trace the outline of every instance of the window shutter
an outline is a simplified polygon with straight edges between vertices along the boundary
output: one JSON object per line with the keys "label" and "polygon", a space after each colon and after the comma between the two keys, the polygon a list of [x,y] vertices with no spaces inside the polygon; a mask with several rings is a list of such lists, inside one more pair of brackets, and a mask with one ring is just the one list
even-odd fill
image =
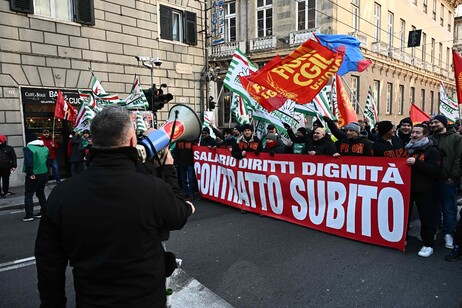
{"label": "window shutter", "polygon": [[185,11],[185,16],[184,39],[184,43],[192,45],[197,45],[197,30],[196,13]]}
{"label": "window shutter", "polygon": [[75,0],[74,5],[75,15],[75,22],[88,25],[95,25],[94,3],[94,0]]}
{"label": "window shutter", "polygon": [[34,12],[33,0],[10,0],[10,9],[13,11],[33,14]]}
{"label": "window shutter", "polygon": [[160,36],[162,39],[171,40],[173,39],[172,20],[172,9],[168,7],[161,5],[160,6]]}

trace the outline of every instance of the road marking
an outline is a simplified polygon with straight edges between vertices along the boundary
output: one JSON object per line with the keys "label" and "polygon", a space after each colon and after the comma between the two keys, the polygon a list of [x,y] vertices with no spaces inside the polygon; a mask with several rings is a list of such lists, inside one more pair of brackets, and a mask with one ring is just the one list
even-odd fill
{"label": "road marking", "polygon": [[29,258],[20,259],[4,263],[0,264],[0,272],[2,272],[12,270],[23,267],[33,265],[36,263],[35,258],[36,257],[27,257]]}

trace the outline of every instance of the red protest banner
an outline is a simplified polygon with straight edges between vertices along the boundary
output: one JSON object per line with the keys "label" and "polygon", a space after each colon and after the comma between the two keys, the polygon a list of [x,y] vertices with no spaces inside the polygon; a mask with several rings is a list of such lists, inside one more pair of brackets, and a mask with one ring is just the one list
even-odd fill
{"label": "red protest banner", "polygon": [[362,157],[360,162],[354,157],[310,156],[306,155],[282,154],[272,157],[265,153],[260,153],[258,157],[250,153],[243,160],[237,160],[231,156],[227,150],[217,149],[195,146],[193,149],[195,162],[194,166],[198,182],[198,187],[202,197],[248,211],[268,216],[358,241],[404,250],[407,227],[410,189],[410,167],[405,164],[405,159],[395,159],[376,157]]}
{"label": "red protest banner", "polygon": [[458,104],[462,104],[462,58],[457,52],[453,50],[453,61],[455,77],[457,94],[458,100]]}
{"label": "red protest banner", "polygon": [[310,39],[304,43],[282,60],[278,61],[271,61],[271,65],[267,65],[253,74],[247,77],[248,80],[256,83],[268,89],[274,90],[283,96],[296,102],[302,104],[309,103],[326,84],[329,80],[338,70],[343,60],[344,53],[340,52],[334,52],[315,41]]}
{"label": "red protest banner", "polygon": [[58,118],[74,122],[77,116],[77,112],[76,108],[66,101],[63,94],[59,89],[56,100],[56,102],[54,116]]}

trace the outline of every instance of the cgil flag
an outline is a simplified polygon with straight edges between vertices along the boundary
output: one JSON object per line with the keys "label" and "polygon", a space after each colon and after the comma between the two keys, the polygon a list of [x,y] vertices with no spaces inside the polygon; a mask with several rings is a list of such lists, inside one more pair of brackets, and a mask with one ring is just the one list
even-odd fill
{"label": "cgil flag", "polygon": [[454,123],[458,118],[459,116],[458,104],[451,98],[448,97],[444,87],[444,83],[440,82],[440,96],[439,101],[440,105],[439,110],[440,114],[444,115],[450,121]]}
{"label": "cgil flag", "polygon": [[453,61],[455,77],[456,85],[457,96],[458,100],[458,104],[462,104],[462,57],[457,53],[453,50]]}
{"label": "cgil flag", "polygon": [[91,120],[93,119],[96,114],[96,112],[90,107],[85,103],[83,102],[80,108],[75,121],[74,124],[74,130],[77,131],[82,131],[86,129],[90,129]]}
{"label": "cgil flag", "polygon": [[77,111],[75,107],[73,107],[70,103],[65,100],[63,93],[59,90],[58,91],[56,102],[54,116],[61,119],[69,121],[74,122],[75,119],[77,115]]}
{"label": "cgil flag", "polygon": [[427,114],[418,107],[413,103],[411,104],[410,113],[410,117],[414,125],[415,124],[422,123],[422,122],[427,121],[430,119],[429,115]]}
{"label": "cgil flag", "polygon": [[376,126],[375,125],[378,121],[377,110],[374,98],[372,94],[371,86],[370,88],[369,86],[366,102],[364,109],[364,116],[369,122],[372,127]]}
{"label": "cgil flag", "polygon": [[230,106],[230,111],[236,120],[236,122],[240,125],[242,125],[250,123],[250,121],[245,104],[241,96],[236,93],[232,92],[232,98]]}
{"label": "cgil flag", "polygon": [[137,109],[136,114],[136,132],[139,134],[144,132],[148,129],[147,128],[146,124],[140,112]]}
{"label": "cgil flag", "polygon": [[120,99],[119,102],[120,105],[128,109],[144,108],[149,106],[147,99],[145,95],[140,86],[139,78],[136,75],[135,78],[130,94],[124,99]]}
{"label": "cgil flag", "polygon": [[346,125],[351,122],[357,122],[358,118],[355,110],[345,89],[341,80],[337,74],[335,79],[336,83],[335,87],[336,87],[337,102],[338,112],[338,118],[339,122],[338,123],[339,127]]}

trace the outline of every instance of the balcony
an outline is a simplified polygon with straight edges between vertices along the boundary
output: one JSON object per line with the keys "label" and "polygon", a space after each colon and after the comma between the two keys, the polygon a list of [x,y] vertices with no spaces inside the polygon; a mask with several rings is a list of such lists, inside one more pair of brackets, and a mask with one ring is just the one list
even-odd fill
{"label": "balcony", "polygon": [[237,48],[239,48],[241,52],[246,53],[246,45],[244,41],[240,41],[240,42],[235,41],[212,46],[210,48],[210,52],[209,56],[212,58],[230,58],[233,56],[234,52]]}
{"label": "balcony", "polygon": [[375,52],[388,56],[392,56],[389,53],[389,51],[388,44],[384,42],[377,42],[377,41],[371,43],[371,49],[374,53]]}
{"label": "balcony", "polygon": [[319,29],[317,28],[313,28],[309,29],[290,32],[289,37],[289,44],[291,47],[300,45],[309,39],[313,39],[315,33],[319,33]]}
{"label": "balcony", "polygon": [[267,37],[263,37],[252,39],[249,42],[249,52],[257,51],[268,50],[276,48],[277,42],[276,36],[265,36]]}
{"label": "balcony", "polygon": [[364,48],[366,48],[368,47],[367,42],[367,36],[364,34],[358,31],[356,31],[348,33],[348,35],[354,37],[359,40],[361,44],[360,46]]}

